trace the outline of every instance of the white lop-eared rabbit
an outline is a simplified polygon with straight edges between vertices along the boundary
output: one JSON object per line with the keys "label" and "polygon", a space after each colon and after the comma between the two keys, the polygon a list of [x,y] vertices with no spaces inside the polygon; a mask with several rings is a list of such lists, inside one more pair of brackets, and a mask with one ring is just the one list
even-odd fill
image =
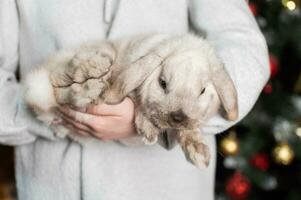
{"label": "white lop-eared rabbit", "polygon": [[[181,146],[188,161],[201,168],[208,165],[210,158],[209,150],[203,140],[200,128],[208,118],[220,111],[224,111],[224,116],[229,120],[235,120],[238,116],[238,111],[236,90],[232,81],[221,61],[216,55],[212,46],[204,39],[191,34],[180,35],[164,34],[149,34],[112,41],[100,41],[85,43],[78,47],[60,51],[56,53],[43,64],[27,75],[25,82],[26,91],[25,96],[27,102],[37,115],[39,119],[49,124],[60,118],[54,110],[60,105],[68,105],[85,109],[89,104],[103,101],[109,104],[118,103],[128,96],[135,102],[135,124],[137,131],[142,137],[145,142],[152,143],[156,142],[159,134],[164,130],[169,129],[176,130],[177,141]],[[62,126],[57,125],[57,131],[63,135],[67,134],[80,142],[85,139],[78,136],[73,136]],[[219,109],[221,104],[223,109]]]}

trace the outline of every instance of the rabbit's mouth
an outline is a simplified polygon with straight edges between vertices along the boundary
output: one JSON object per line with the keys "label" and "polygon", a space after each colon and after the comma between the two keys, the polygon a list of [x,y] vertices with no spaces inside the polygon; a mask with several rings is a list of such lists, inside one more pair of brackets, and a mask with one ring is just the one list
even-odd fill
{"label": "rabbit's mouth", "polygon": [[174,124],[176,123],[172,122],[169,115],[160,110],[156,103],[150,103],[145,110],[145,113],[147,117],[152,124],[159,129],[163,130],[164,129],[176,129],[178,130],[191,129],[195,128],[197,120],[191,119],[179,124]]}
{"label": "rabbit's mouth", "polygon": [[153,114],[149,116],[149,119],[152,124],[156,127],[162,130],[165,129],[175,129],[179,130],[192,129],[193,126],[194,128],[194,125],[188,122],[181,124],[176,124],[172,123],[170,119],[167,115],[162,112],[161,112],[158,110],[157,110],[154,112],[153,110]]}
{"label": "rabbit's mouth", "polygon": [[164,112],[156,102],[147,102],[147,106],[143,108],[144,113],[152,124],[159,129],[163,130],[164,129],[173,129],[182,130],[189,129],[193,129],[199,126],[199,120],[195,119],[188,118],[188,119],[180,123],[174,123],[171,119],[169,114]]}

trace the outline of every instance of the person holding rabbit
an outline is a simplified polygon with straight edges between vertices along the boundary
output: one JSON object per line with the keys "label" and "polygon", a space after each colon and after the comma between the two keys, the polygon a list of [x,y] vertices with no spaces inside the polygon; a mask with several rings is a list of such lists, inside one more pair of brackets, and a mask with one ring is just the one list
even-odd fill
{"label": "person holding rabbit", "polygon": [[[205,30],[207,39],[212,43],[236,87],[239,111],[237,120],[230,122],[218,114],[212,117],[202,128],[211,156],[216,154],[214,135],[232,126],[240,120],[250,111],[269,76],[268,59],[266,43],[245,1],[231,0],[227,1],[185,0],[133,0],[129,1],[109,0],[69,1],[47,0],[43,1],[29,0],[2,0],[0,4],[0,112],[0,144],[15,146],[16,172],[18,199],[25,200],[59,200],[78,199],[91,200],[95,199],[116,200],[151,200],[214,199],[214,186],[215,156],[206,170],[199,170],[185,161],[178,145],[168,152],[156,144],[151,146],[143,145],[136,148],[121,145],[114,140],[136,137],[134,122],[134,104],[130,98],[126,98],[120,103],[115,105],[99,104],[84,111],[66,108],[60,111],[70,119],[64,126],[77,134],[98,139],[83,145],[68,139],[60,139],[52,129],[37,120],[25,104],[23,97],[24,90],[16,77],[18,71],[21,83],[26,74],[46,60],[53,52],[91,40],[112,39],[123,37],[158,32],[177,34],[188,33],[191,29],[198,33]],[[88,121],[77,120],[78,113],[84,113],[90,116]]]}

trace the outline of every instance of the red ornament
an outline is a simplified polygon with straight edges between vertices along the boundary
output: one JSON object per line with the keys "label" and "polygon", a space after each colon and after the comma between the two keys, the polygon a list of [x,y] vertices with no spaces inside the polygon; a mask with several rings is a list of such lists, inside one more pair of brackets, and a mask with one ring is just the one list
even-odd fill
{"label": "red ornament", "polygon": [[275,77],[277,74],[279,70],[279,64],[278,59],[274,56],[270,54],[269,58],[270,66],[270,70],[271,78]]}
{"label": "red ornament", "polygon": [[257,6],[253,3],[249,3],[249,7],[254,16],[257,16],[258,14]]}
{"label": "red ornament", "polygon": [[270,166],[269,157],[268,159],[268,154],[264,152],[260,152],[262,153],[258,153],[252,156],[250,160],[250,164],[254,167],[262,171],[266,171]]}
{"label": "red ornament", "polygon": [[266,94],[271,94],[273,90],[272,85],[273,84],[269,83],[263,88],[263,92]]}
{"label": "red ornament", "polygon": [[230,177],[226,184],[226,191],[230,198],[234,200],[243,200],[247,198],[251,188],[250,182],[248,180],[244,175],[239,172],[237,172],[231,177]]}

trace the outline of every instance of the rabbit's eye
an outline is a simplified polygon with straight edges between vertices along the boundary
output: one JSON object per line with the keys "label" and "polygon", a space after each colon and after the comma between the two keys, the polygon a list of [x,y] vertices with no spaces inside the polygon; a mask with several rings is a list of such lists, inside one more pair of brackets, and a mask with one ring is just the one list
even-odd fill
{"label": "rabbit's eye", "polygon": [[205,93],[206,88],[203,88],[200,94],[201,95]]}
{"label": "rabbit's eye", "polygon": [[161,78],[159,78],[159,83],[161,87],[161,88],[165,90],[167,86],[167,85],[166,81]]}

